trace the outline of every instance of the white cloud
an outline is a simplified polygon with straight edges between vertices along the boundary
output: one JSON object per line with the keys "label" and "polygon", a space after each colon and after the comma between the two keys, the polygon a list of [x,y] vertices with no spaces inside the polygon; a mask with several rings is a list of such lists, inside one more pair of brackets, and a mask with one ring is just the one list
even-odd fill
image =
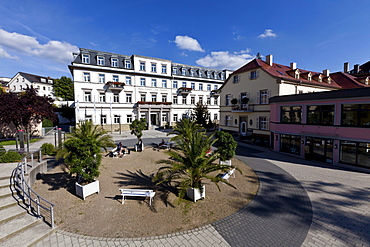
{"label": "white cloud", "polygon": [[29,56],[36,56],[41,58],[45,58],[52,61],[65,64],[71,62],[73,58],[72,53],[74,52],[78,52],[78,47],[63,41],[57,41],[53,40],[49,41],[45,44],[40,44],[35,37],[25,35],[13,32],[13,33],[8,32],[0,28],[0,46],[4,49],[5,53],[9,55],[8,50],[19,53]]}
{"label": "white cloud", "polygon": [[212,52],[206,56],[202,58],[197,60],[196,63],[201,66],[214,68],[219,69],[227,69],[234,70],[238,68],[252,60],[254,56],[249,54],[250,50],[246,49],[247,50],[242,50],[238,52],[231,53],[228,51],[224,51]]}
{"label": "white cloud", "polygon": [[11,59],[18,59],[18,57],[16,56],[12,56],[7,52],[0,46],[0,57],[3,57]]}
{"label": "white cloud", "polygon": [[175,41],[174,41],[179,48],[191,51],[197,51],[204,52],[204,51],[199,43],[196,39],[186,36],[176,36]]}
{"label": "white cloud", "polygon": [[266,29],[263,34],[261,34],[257,37],[262,38],[273,37],[277,37],[277,34],[275,33],[274,32],[272,29]]}

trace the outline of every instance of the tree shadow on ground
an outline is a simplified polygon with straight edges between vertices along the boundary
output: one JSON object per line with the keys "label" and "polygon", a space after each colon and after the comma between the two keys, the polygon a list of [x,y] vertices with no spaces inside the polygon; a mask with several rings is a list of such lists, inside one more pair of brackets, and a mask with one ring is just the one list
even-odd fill
{"label": "tree shadow on ground", "polygon": [[[309,161],[287,155],[273,152],[267,148],[257,147],[250,145],[238,146],[237,153],[242,161],[246,163],[256,171],[261,182],[261,186],[258,194],[250,204],[242,210],[242,213],[255,216],[262,221],[265,219],[272,219],[272,223],[280,221],[279,225],[290,229],[301,227],[303,233],[304,227],[308,231],[312,220],[315,227],[314,232],[329,232],[333,239],[345,239],[349,245],[355,244],[356,241],[366,245],[370,244],[370,235],[365,232],[370,228],[370,216],[366,214],[370,199],[369,186],[356,188],[340,181],[331,179],[327,181],[325,179],[314,181],[312,179],[298,181],[291,175],[270,161],[278,161],[294,166],[302,165],[307,167],[318,168],[323,168],[327,171],[347,171],[341,176],[365,176],[361,172],[355,171],[351,168],[341,167],[315,161]],[[306,193],[310,193],[311,199]]]}
{"label": "tree shadow on ground", "polygon": [[46,184],[49,186],[48,190],[55,191],[55,190],[64,189],[70,193],[75,195],[75,179],[67,172],[56,172],[58,173],[39,174],[37,178],[38,179],[42,181],[42,184]]}
{"label": "tree shadow on ground", "polygon": [[[113,177],[120,180],[119,182],[114,182],[120,186],[133,187],[133,185],[135,189],[153,189],[156,193],[155,197],[159,197],[160,199],[166,206],[175,207],[168,199],[170,194],[178,195],[178,191],[174,183],[167,182],[157,185],[155,181],[153,183],[154,173],[150,174],[144,174],[141,169],[135,172],[129,171],[127,169],[126,173],[120,172],[117,177]],[[152,201],[155,207],[155,200]]]}

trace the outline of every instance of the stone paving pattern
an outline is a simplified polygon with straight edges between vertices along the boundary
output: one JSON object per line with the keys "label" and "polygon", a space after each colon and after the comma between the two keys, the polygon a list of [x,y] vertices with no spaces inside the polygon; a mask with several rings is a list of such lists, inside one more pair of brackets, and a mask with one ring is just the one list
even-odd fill
{"label": "stone paving pattern", "polygon": [[[346,168],[340,168],[326,164],[311,161],[307,161],[293,157],[272,152],[269,149],[240,143],[237,150],[237,158],[251,166],[257,173],[261,182],[258,194],[252,202],[239,212],[222,220],[200,228],[174,234],[163,236],[129,239],[100,238],[78,235],[58,230],[35,246],[166,246],[308,246],[370,246],[370,175]],[[161,138],[166,137],[165,133],[154,131],[147,131],[143,137],[144,143],[158,142]],[[114,134],[114,140],[127,142],[130,147],[133,141],[128,132],[121,135]]]}

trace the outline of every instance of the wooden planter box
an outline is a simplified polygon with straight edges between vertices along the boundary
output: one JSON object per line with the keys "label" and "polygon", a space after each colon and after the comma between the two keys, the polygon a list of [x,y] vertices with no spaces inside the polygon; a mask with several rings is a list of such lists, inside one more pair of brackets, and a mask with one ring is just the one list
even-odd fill
{"label": "wooden planter box", "polygon": [[95,193],[99,193],[100,190],[99,185],[99,180],[95,180],[94,182],[85,185],[81,185],[78,183],[77,182],[75,183],[76,195],[81,197],[85,200],[86,197]]}
{"label": "wooden planter box", "polygon": [[195,202],[200,199],[203,198],[205,198],[205,187],[203,184],[203,192],[201,193],[199,189],[192,188],[188,188],[187,192],[187,196]]}

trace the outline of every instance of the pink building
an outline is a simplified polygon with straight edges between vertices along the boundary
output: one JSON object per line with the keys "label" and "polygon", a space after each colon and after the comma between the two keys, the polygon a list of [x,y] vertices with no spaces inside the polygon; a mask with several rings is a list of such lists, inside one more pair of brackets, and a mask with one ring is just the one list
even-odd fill
{"label": "pink building", "polygon": [[278,96],[270,98],[270,119],[271,145],[273,150],[298,156],[303,158],[321,161],[333,164],[346,164],[368,168],[370,168],[370,88],[355,88],[342,90],[294,95]]}

